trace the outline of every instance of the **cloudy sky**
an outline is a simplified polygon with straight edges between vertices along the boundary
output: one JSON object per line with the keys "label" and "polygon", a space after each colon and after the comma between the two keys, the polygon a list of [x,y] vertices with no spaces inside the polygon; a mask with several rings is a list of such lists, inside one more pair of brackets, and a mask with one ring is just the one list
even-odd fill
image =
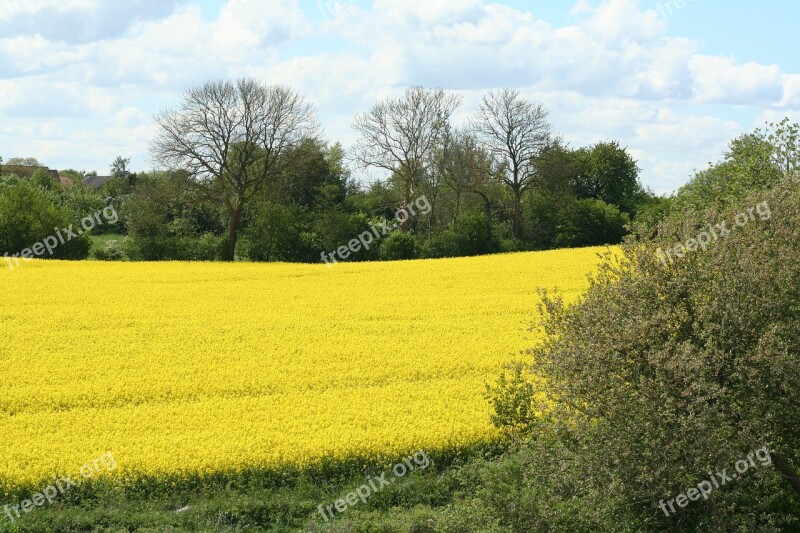
{"label": "cloudy sky", "polygon": [[629,148],[641,165],[643,182],[657,192],[671,192],[709,162],[718,160],[731,137],[787,115],[800,121],[800,57],[797,53],[796,23],[800,7],[785,0],[731,3],[726,0],[503,0],[124,0],[0,0],[0,157],[33,156],[52,168],[106,171],[116,155],[131,157],[134,170],[149,170],[148,143],[153,135],[153,114],[178,102],[184,89],[209,79],[250,76],[266,82],[292,85],[317,105],[327,138],[350,146],[355,136],[350,127],[354,114],[367,109],[375,100],[416,84],[462,92],[465,98],[455,122],[462,122],[473,112],[484,90],[511,86],[549,107],[554,129],[575,147],[614,138]]}

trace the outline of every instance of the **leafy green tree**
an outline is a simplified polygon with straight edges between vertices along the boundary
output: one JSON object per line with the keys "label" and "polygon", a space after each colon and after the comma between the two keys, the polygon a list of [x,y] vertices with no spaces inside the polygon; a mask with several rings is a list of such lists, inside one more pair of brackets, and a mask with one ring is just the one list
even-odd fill
{"label": "leafy green tree", "polygon": [[[25,181],[20,181],[0,189],[0,253],[12,256],[32,247],[35,243],[41,243],[47,238],[57,236],[61,230],[73,227],[77,217],[66,208],[57,205],[53,196],[42,189]],[[85,259],[88,255],[91,244],[87,234],[76,234],[80,229],[74,229],[76,235],[71,236],[66,231],[61,234],[65,242],[60,242],[49,252],[38,255],[43,259]]]}
{"label": "leafy green tree", "polygon": [[202,194],[188,184],[188,177],[183,173],[165,172],[139,175],[136,187],[121,209],[120,217],[126,221],[130,238],[126,243],[126,253],[132,260],[215,260],[221,257],[222,238],[217,236],[223,232],[221,217],[215,206],[207,201]]}
{"label": "leafy green tree", "polygon": [[46,190],[52,190],[56,189],[57,184],[52,175],[49,171],[43,168],[37,168],[31,177],[31,183],[36,186]]}
{"label": "leafy green tree", "polygon": [[786,117],[778,123],[768,123],[766,131],[757,130],[757,133],[767,140],[773,148],[772,155],[773,164],[786,176],[796,176],[800,166],[800,124],[790,122],[790,118]]}
{"label": "leafy green tree", "polygon": [[477,211],[462,216],[453,226],[454,242],[458,256],[470,256],[496,253],[500,251],[501,246],[494,229],[491,221],[484,213]]}
{"label": "leafy green tree", "polygon": [[523,222],[525,226],[525,236],[524,249],[542,250],[557,248],[556,240],[558,235],[559,226],[564,220],[566,207],[576,201],[572,199],[566,199],[558,200],[553,198],[546,193],[535,189],[528,194],[524,200],[523,206]]}
{"label": "leafy green tree", "polygon": [[561,138],[556,138],[545,147],[534,161],[535,169],[535,179],[532,187],[556,204],[577,197],[575,188],[581,169],[581,164],[579,153],[565,145]]}
{"label": "leafy green tree", "polygon": [[800,142],[797,137],[797,126],[785,120],[778,124],[769,124],[766,132],[759,129],[752,133],[746,133],[731,141],[722,161],[699,172],[690,181],[679,190],[674,202],[674,210],[683,211],[688,209],[703,210],[714,206],[725,207],[742,199],[753,191],[768,189],[779,182],[784,175],[796,175],[800,151]]}
{"label": "leafy green tree", "polygon": [[334,147],[333,152],[317,139],[306,139],[300,145],[285,155],[291,162],[278,177],[278,182],[272,189],[272,194],[265,195],[283,203],[296,205],[311,208],[317,207],[323,200],[320,196],[323,187],[328,187],[326,194],[330,195],[337,189],[335,196],[341,202],[344,198],[346,187],[346,174],[341,162],[341,147]]}
{"label": "leafy green tree", "polygon": [[601,200],[606,203],[618,206],[620,210],[632,216],[635,212],[637,195],[641,190],[639,179],[639,169],[637,163],[617,141],[598,143],[590,147],[577,150],[578,164],[577,174],[574,183],[574,190],[578,198]]}
{"label": "leafy green tree", "polygon": [[575,205],[576,194],[574,186],[579,172],[579,154],[565,145],[561,139],[556,138],[544,148],[535,161],[535,180],[530,192],[523,202],[523,222],[525,226],[525,248],[549,249],[557,246],[558,227],[567,217],[566,209]]}
{"label": "leafy green tree", "polygon": [[469,196],[476,195],[480,196],[485,194],[492,176],[492,160],[488,152],[484,149],[476,136],[468,131],[456,131],[447,140],[447,144],[441,151],[439,168],[443,181],[452,193],[452,216],[450,221],[454,223],[459,219],[465,207],[470,208]]}
{"label": "leafy green tree", "polygon": [[124,158],[118,155],[112,163],[110,168],[111,174],[111,179],[106,182],[102,188],[103,195],[117,200],[131,193],[135,185],[137,176],[129,171],[130,158]]}
{"label": "leafy green tree", "polygon": [[563,208],[557,228],[556,245],[564,248],[602,245],[609,244],[619,244],[627,233],[626,227],[630,222],[630,218],[617,207],[595,199],[583,199],[570,202]]}
{"label": "leafy green tree", "polygon": [[319,258],[321,248],[316,237],[311,231],[311,214],[308,208],[297,205],[287,205],[271,202],[259,202],[251,205],[246,212],[246,229],[243,234],[247,249],[246,254],[250,260],[266,262],[275,261],[298,262],[311,262]]}

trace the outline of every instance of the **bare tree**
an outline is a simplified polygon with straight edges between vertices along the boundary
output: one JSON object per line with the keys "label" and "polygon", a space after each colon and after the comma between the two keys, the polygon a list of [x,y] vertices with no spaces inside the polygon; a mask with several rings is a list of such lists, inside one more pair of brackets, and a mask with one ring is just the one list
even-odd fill
{"label": "bare tree", "polygon": [[[453,112],[461,103],[461,96],[446,93],[441,89],[431,89],[415,86],[407,89],[402,97],[390,98],[375,104],[369,112],[357,116],[352,127],[360,133],[360,138],[354,149],[355,160],[365,168],[372,167],[386,170],[399,176],[404,182],[404,205],[411,203],[414,187],[430,168],[432,158]],[[403,222],[401,229],[408,232],[411,228],[411,218]]]}
{"label": "bare tree", "polygon": [[191,182],[209,198],[224,203],[227,213],[227,235],[224,259],[233,262],[241,221],[242,211],[246,203],[272,183],[291,162],[287,157],[303,140],[317,137],[318,128],[315,110],[296,92],[284,86],[267,86],[251,79],[240,79],[235,82],[229,81],[209,82],[187,91],[180,106],[160,113],[156,118],[158,133],[150,148],[153,160],[172,169],[184,170],[192,178]]}
{"label": "bare tree", "polygon": [[550,127],[547,110],[541,104],[528,101],[518,91],[510,89],[495,90],[485,95],[475,117],[472,122],[472,127],[492,156],[501,179],[511,189],[513,196],[513,233],[516,238],[521,238],[521,197],[535,181],[535,161],[541,151],[550,143]]}
{"label": "bare tree", "polygon": [[452,189],[455,199],[453,222],[457,221],[460,215],[462,199],[466,193],[476,193],[489,203],[484,191],[491,174],[491,158],[472,133],[465,130],[457,130],[447,140],[445,144],[447,148],[442,159],[441,166],[442,179]]}

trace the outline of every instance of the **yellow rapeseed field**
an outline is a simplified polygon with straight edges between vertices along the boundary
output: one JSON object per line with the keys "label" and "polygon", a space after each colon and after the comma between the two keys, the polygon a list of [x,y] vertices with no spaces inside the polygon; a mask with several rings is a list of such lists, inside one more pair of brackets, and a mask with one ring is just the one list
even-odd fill
{"label": "yellow rapeseed field", "polygon": [[421,449],[440,451],[493,439],[483,384],[494,381],[502,365],[535,341],[528,330],[535,317],[537,287],[560,288],[572,299],[587,287],[586,275],[597,265],[599,248],[561,251],[427,261],[325,265],[54,262],[34,261],[13,270],[0,266],[0,486],[34,485],[61,473],[74,473],[83,465],[110,450],[119,466],[113,475],[169,477],[310,465],[356,457],[379,461]]}

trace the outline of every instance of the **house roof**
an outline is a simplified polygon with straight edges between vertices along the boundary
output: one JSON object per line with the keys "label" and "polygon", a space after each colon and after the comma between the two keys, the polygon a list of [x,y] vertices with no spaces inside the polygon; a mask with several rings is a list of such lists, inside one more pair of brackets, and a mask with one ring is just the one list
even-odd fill
{"label": "house roof", "polygon": [[96,189],[100,188],[108,182],[113,176],[87,176],[82,182],[85,186]]}
{"label": "house roof", "polygon": [[48,167],[38,166],[14,165],[2,165],[1,169],[3,174],[11,174],[30,179],[38,170],[44,170],[50,174],[55,181],[59,181],[58,171],[49,169]]}

